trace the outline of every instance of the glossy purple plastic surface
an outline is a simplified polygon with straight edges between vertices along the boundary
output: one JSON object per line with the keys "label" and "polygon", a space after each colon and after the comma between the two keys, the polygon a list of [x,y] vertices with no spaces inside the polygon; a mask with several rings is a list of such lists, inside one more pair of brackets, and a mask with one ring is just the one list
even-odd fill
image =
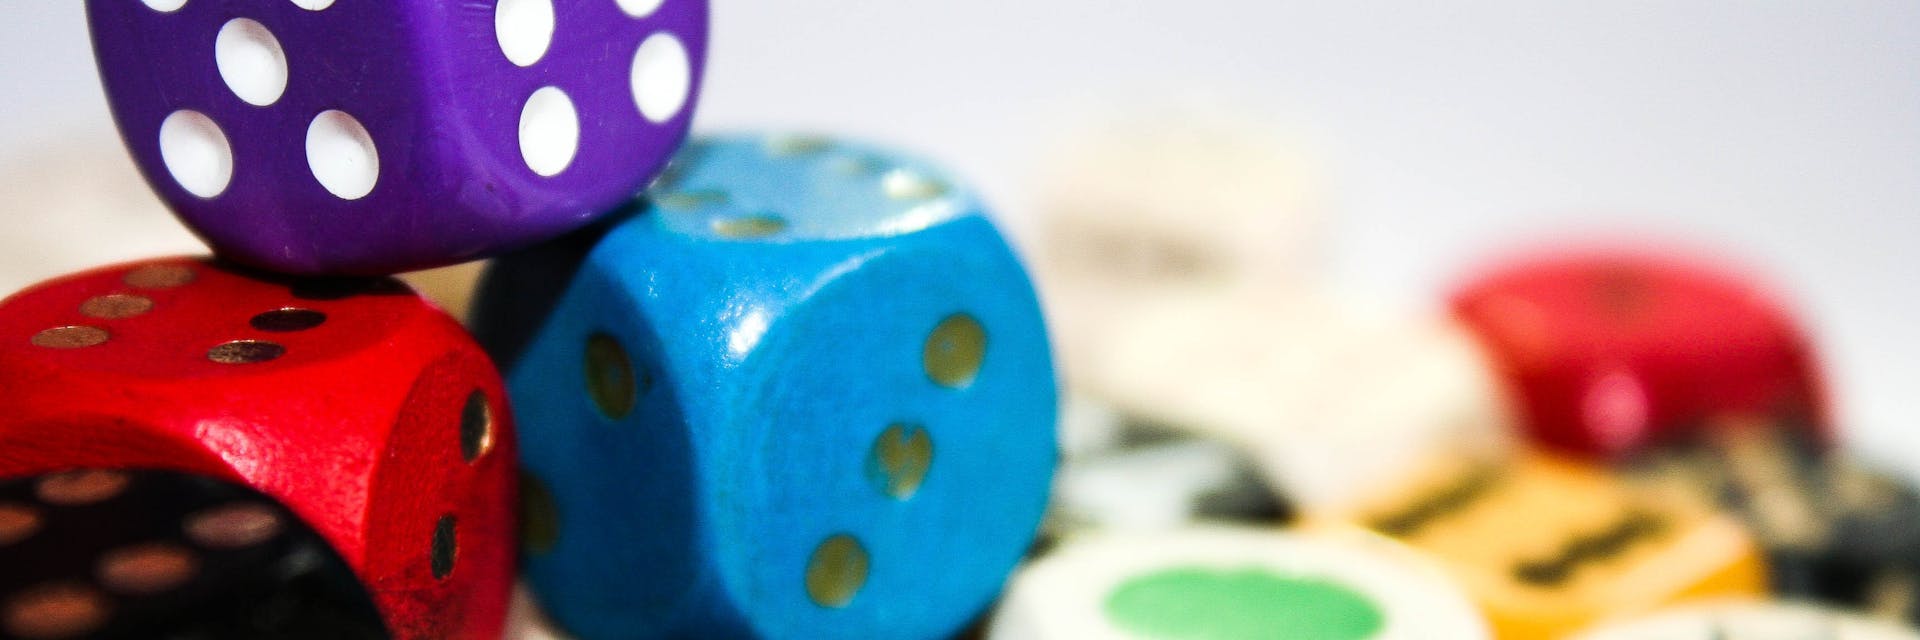
{"label": "glossy purple plastic surface", "polygon": [[[501,0],[505,4],[552,7],[552,37],[525,67],[508,58],[495,1],[478,0],[87,0],[86,7],[101,75],[122,136],[148,181],[177,214],[222,255],[244,263],[294,273],[386,273],[465,261],[536,242],[584,225],[642,190],[682,141],[697,103],[707,44],[708,10],[706,0],[665,0],[653,6],[639,0]],[[223,75],[215,50],[222,31],[236,26],[264,28],[284,55],[285,88],[262,107]],[[202,176],[197,195],[162,153],[162,124],[181,111],[198,112],[217,125],[231,151],[231,174],[225,183]],[[371,188],[355,198],[319,177],[340,144],[310,154],[309,128],[322,113],[338,110],[364,126],[378,162]],[[577,115],[578,142],[559,170],[546,177],[523,151],[522,115],[532,96],[549,87],[564,93]],[[633,80],[643,42],[684,53],[685,65],[670,60],[665,76],[686,69],[684,99],[668,112],[643,113]]]}

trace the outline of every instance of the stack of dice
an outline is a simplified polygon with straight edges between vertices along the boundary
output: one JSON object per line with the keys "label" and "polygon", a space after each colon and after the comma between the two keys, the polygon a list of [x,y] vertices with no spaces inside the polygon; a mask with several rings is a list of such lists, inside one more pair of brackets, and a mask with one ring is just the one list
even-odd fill
{"label": "stack of dice", "polygon": [[[1201,136],[1192,156],[1134,144],[1089,164],[1143,162],[1053,217],[1044,265],[1069,394],[1062,421],[1048,333],[1033,283],[977,197],[935,166],[885,149],[806,135],[688,138],[707,59],[709,7],[700,0],[86,0],[100,70],[120,133],[151,188],[215,253],[111,266],[35,285],[0,306],[0,638],[586,638],[1407,639],[1920,638],[1892,620],[1920,621],[1920,492],[1845,455],[1811,342],[1783,303],[1745,279],[1695,260],[1635,252],[1564,254],[1506,264],[1459,286],[1444,315],[1386,317],[1292,289],[1289,201],[1288,185],[1183,184],[1190,179],[1261,182],[1275,158],[1234,134]],[[394,274],[489,259],[463,324],[424,299]],[[513,617],[516,582],[533,596]]]}
{"label": "stack of dice", "polygon": [[[704,0],[87,0],[85,6],[107,95],[125,144],[154,191],[215,253],[110,266],[36,285],[0,303],[0,638],[502,638],[516,578],[522,577],[558,632],[579,637],[939,638],[960,631],[989,605],[1036,535],[1054,463],[1055,380],[1038,303],[1025,272],[975,197],[936,167],[886,150],[815,137],[760,135],[687,141],[707,57],[709,9]],[[390,275],[494,257],[465,327]]]}

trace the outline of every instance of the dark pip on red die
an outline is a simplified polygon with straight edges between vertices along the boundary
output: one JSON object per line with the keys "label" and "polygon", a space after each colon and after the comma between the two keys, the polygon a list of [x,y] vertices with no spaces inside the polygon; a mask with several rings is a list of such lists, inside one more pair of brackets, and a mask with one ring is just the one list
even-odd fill
{"label": "dark pip on red die", "polygon": [[1826,442],[1831,430],[1823,379],[1806,332],[1768,290],[1735,274],[1697,262],[1644,254],[1596,252],[1512,263],[1488,273],[1459,289],[1450,302],[1453,310],[1479,337],[1514,394],[1525,426],[1535,441],[1563,451],[1610,457],[1631,453],[1655,442],[1683,438],[1730,415],[1762,415],[1804,426],[1815,441]]}
{"label": "dark pip on red die", "polygon": [[100,269],[43,283],[0,303],[0,424],[0,477],[22,477],[79,467],[170,470],[237,482],[277,500],[321,534],[368,586],[396,638],[491,638],[501,633],[512,576],[514,544],[515,446],[500,379],[490,361],[456,322],[392,279],[298,280],[259,275],[188,257]]}

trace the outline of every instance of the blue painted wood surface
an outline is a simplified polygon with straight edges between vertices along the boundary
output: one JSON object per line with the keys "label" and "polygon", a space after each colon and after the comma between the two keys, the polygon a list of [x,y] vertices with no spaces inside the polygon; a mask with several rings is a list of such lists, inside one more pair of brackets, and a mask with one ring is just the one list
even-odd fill
{"label": "blue painted wood surface", "polygon": [[[738,137],[697,141],[684,149],[648,196],[598,229],[498,260],[481,286],[474,327],[507,372],[527,474],[552,500],[536,507],[525,572],[551,616],[582,638],[719,637],[816,638],[933,638],[951,635],[986,608],[1032,539],[1044,508],[1055,459],[1056,383],[1043,321],[1029,278],[973,195],[932,166],[871,147],[801,138]],[[630,363],[632,394],[608,345],[608,337]]]}

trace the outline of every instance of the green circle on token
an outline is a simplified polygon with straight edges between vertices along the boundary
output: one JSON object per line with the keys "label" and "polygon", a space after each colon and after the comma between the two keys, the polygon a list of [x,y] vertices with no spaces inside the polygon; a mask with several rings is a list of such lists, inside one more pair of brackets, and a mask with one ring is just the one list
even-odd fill
{"label": "green circle on token", "polygon": [[1379,608],[1355,590],[1324,578],[1282,575],[1255,568],[1235,570],[1183,567],[1132,577],[1110,592],[1104,604],[1107,616],[1116,626],[1143,637],[1171,640],[1367,640],[1384,629],[1385,619]]}

